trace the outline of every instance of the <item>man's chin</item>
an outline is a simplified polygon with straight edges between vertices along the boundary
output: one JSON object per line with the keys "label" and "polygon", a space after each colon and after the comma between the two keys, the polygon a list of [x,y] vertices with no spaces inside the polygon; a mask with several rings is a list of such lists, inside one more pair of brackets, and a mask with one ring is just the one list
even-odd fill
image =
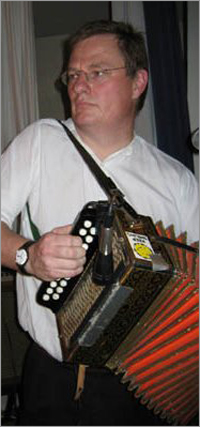
{"label": "man's chin", "polygon": [[74,117],[72,114],[72,118],[75,123],[78,127],[79,126],[85,127],[94,125],[94,124],[98,121],[94,119],[94,116],[90,116],[89,114],[84,114],[82,111],[82,113],[74,115]]}
{"label": "man's chin", "polygon": [[77,104],[73,111],[72,109],[72,117],[73,119],[76,123],[85,124],[93,123],[98,120],[99,116],[97,116],[97,111],[94,107],[94,104],[84,102]]}

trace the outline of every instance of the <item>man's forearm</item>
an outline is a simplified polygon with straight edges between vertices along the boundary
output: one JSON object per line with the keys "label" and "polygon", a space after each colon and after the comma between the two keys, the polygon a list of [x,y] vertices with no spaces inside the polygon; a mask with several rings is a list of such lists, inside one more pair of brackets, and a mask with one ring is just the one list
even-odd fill
{"label": "man's forearm", "polygon": [[15,262],[16,252],[19,247],[23,245],[27,240],[13,231],[3,222],[1,222],[1,265],[10,268],[14,270],[17,270],[17,266]]}

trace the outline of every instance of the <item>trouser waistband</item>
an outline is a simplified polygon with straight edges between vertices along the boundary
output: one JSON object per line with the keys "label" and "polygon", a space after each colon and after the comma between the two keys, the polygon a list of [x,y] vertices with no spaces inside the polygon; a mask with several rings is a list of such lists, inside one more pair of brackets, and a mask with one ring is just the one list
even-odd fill
{"label": "trouser waistband", "polygon": [[33,342],[32,349],[44,357],[45,357],[53,363],[65,369],[69,369],[74,371],[77,377],[76,383],[76,391],[74,396],[74,400],[78,400],[83,392],[84,391],[85,379],[86,375],[92,376],[99,375],[104,376],[111,375],[111,371],[108,368],[104,367],[98,368],[94,367],[90,367],[83,364],[76,364],[63,361],[61,362],[54,358],[44,349],[37,344]]}
{"label": "trouser waistband", "polygon": [[[59,361],[56,359],[51,355],[43,348],[38,344],[34,342],[33,341],[32,346],[35,350],[36,351],[42,354],[54,363],[72,370],[78,369],[78,368],[81,363],[77,364],[69,362],[63,361]],[[110,369],[106,367],[95,367],[87,366],[87,373],[90,374],[103,374],[108,375],[112,373]]]}

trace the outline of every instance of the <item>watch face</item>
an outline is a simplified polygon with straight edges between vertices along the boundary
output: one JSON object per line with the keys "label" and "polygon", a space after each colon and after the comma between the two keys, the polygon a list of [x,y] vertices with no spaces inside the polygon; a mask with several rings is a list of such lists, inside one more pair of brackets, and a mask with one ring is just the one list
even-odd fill
{"label": "watch face", "polygon": [[21,249],[17,251],[16,256],[16,263],[20,265],[24,265],[26,262],[28,258],[28,257],[27,253],[25,249]]}

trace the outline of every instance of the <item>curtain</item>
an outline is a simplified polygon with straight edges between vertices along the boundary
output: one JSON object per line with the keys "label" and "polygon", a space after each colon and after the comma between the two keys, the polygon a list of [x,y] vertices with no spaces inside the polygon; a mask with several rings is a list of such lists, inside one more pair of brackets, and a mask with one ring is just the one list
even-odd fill
{"label": "curtain", "polygon": [[2,109],[1,115],[2,129],[1,139],[2,141],[2,150],[7,146],[11,139],[30,123],[36,120],[39,116],[38,109],[38,102],[35,53],[35,47],[34,30],[32,12],[32,2],[26,1],[1,1],[2,31],[2,103],[1,101]]}
{"label": "curtain", "polygon": [[143,1],[144,11],[151,72],[154,103],[158,147],[180,161],[193,171],[193,155],[189,146],[190,130],[190,126],[187,101],[187,86],[181,42],[176,11],[176,2],[148,1]]}

